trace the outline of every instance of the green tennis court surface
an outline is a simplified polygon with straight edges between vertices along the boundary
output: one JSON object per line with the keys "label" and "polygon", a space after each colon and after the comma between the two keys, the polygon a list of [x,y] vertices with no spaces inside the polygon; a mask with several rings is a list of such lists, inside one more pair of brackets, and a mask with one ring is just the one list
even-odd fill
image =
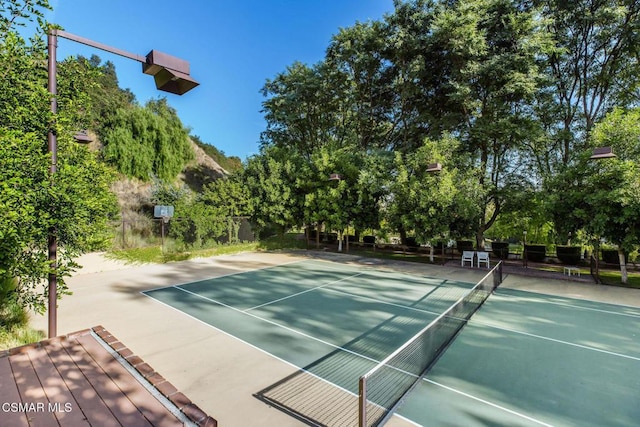
{"label": "green tennis court surface", "polygon": [[[475,284],[323,261],[304,261],[280,266],[147,291],[146,295],[187,314],[299,368],[298,372],[262,390],[256,390],[256,396],[308,422],[324,425],[357,425],[358,379],[442,313]],[[636,426],[640,413],[637,397],[640,384],[640,309],[568,299],[500,288],[474,316],[454,342],[405,400],[397,413],[418,425],[438,426],[537,425]]]}

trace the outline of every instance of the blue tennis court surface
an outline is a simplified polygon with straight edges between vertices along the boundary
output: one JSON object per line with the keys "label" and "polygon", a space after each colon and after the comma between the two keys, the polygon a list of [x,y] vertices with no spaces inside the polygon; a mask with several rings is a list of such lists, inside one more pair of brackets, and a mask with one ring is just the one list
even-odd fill
{"label": "blue tennis court surface", "polygon": [[[303,261],[290,264],[147,291],[146,295],[210,325],[299,368],[299,372],[264,390],[255,390],[257,396],[302,419],[322,425],[356,425],[358,378],[413,336],[449,307],[475,284],[326,261]],[[500,288],[476,314],[428,374],[408,396],[398,413],[417,425],[485,426],[490,425],[561,425],[626,426],[637,425],[640,415],[637,394],[640,389],[640,309],[568,299]]]}

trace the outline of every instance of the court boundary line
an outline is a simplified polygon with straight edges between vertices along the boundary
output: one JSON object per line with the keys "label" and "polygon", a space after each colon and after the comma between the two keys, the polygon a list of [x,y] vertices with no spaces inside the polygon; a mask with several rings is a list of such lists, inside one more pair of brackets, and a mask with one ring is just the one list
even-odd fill
{"label": "court boundary line", "polygon": [[581,307],[576,305],[570,304],[566,304],[558,302],[551,302],[554,304],[566,307],[568,307],[585,310],[598,312],[620,316],[635,318],[640,319],[640,314],[617,313],[617,312],[612,311],[593,308],[585,307]]}
{"label": "court boundary line", "polygon": [[[512,288],[507,285],[498,288],[497,290],[499,294],[503,294],[508,293],[505,291],[514,291],[534,295],[539,295],[550,298],[561,298],[569,300],[588,302],[599,304],[602,304],[639,310],[640,310],[640,306],[637,306],[612,302],[601,301],[585,298],[579,298],[541,292],[537,292],[516,288]],[[547,301],[559,305],[573,306],[573,304],[568,304],[552,301]],[[622,313],[616,313],[616,314],[636,317],[640,317],[640,315],[630,315]],[[590,309],[586,307],[575,306],[580,308],[587,309]],[[595,311],[600,309],[591,309]]]}
{"label": "court boundary line", "polygon": [[169,288],[176,286],[183,286],[203,282],[210,280],[214,280],[220,278],[228,277],[241,274],[254,272],[266,270],[283,266],[287,266],[298,263],[304,262],[307,260],[296,260],[290,262],[274,265],[241,271],[229,273],[197,280],[175,284],[159,286],[154,288],[147,289],[139,292],[143,293],[161,290]]}
{"label": "court boundary line", "polygon": [[[296,369],[300,372],[307,374],[348,394],[358,397],[358,394],[348,390],[340,386],[305,369],[283,359],[245,340],[223,330],[177,308],[172,306],[149,295],[144,295],[155,301],[180,313],[184,314],[200,323],[210,327],[233,339],[235,339],[267,355]],[[210,302],[249,316],[289,331],[333,348],[366,360],[376,364],[380,361],[364,355],[327,342],[318,338],[282,325],[278,323],[238,309],[223,303],[198,294],[175,285],[173,287],[179,290]],[[421,425],[396,411],[392,416],[396,416],[417,426]],[[394,368],[406,375],[416,377],[416,375],[406,371]]]}
{"label": "court boundary line", "polygon": [[633,356],[602,349],[597,348],[558,339],[535,334],[508,328],[480,321],[475,321],[476,324],[491,328],[505,331],[540,339],[576,347],[587,350],[590,350],[606,354],[619,357],[636,361],[640,361],[640,357]]}
{"label": "court boundary line", "polygon": [[[435,288],[440,288],[446,285],[447,282],[452,282],[458,284],[470,285],[470,288],[460,287],[466,290],[470,289],[474,286],[472,283],[431,276],[421,276],[397,272],[392,270],[390,271],[378,269],[370,266],[363,267],[366,271],[361,272],[302,291],[277,299],[242,310],[242,312],[246,312],[288,299],[319,289],[323,289],[340,282],[364,275],[379,272],[385,274],[407,276],[414,277],[418,279],[432,279],[440,282],[437,284],[431,284],[422,282],[419,280],[421,285],[433,286]],[[328,290],[342,293],[346,295],[368,299],[377,302],[384,302],[375,298],[362,296],[344,291],[329,289]],[[418,310],[413,307],[385,302],[390,305],[405,309]],[[327,261],[309,260],[309,262],[316,262],[320,264],[335,264],[335,262]],[[331,265],[330,269],[340,272],[351,273]],[[432,314],[441,314],[425,310],[421,311]],[[400,278],[397,279],[403,283],[407,283]],[[176,285],[173,286],[183,286],[188,284]]]}
{"label": "court boundary line", "polygon": [[[428,310],[422,308],[418,308],[414,307],[382,300],[372,297],[365,296],[352,293],[337,289],[332,289],[323,289],[331,292],[338,293],[352,297],[358,299],[363,299],[368,300],[385,305],[389,305],[397,308],[406,309],[412,311],[417,311],[423,313],[430,314],[438,316],[444,312],[436,312]],[[442,288],[443,284],[439,285],[433,287],[435,288]],[[450,305],[446,308],[448,308],[452,305]],[[465,290],[470,290],[470,288]]]}
{"label": "court boundary line", "polygon": [[343,281],[351,279],[365,274],[366,273],[362,272],[346,277],[336,280],[302,291],[274,300],[246,309],[241,311],[246,313],[246,312],[272,304],[288,299],[304,294],[309,292],[327,287]]}
{"label": "court boundary line", "polygon": [[[607,354],[628,359],[640,361],[640,357],[633,356],[602,349],[562,340],[550,337],[526,332],[514,329],[507,328],[479,320],[473,316],[467,323],[481,325],[495,329],[502,330],[509,332],[558,343]],[[335,289],[326,289],[327,291],[344,294],[356,298],[366,299],[374,301],[384,305],[388,305],[409,310],[430,314],[438,315],[442,313],[434,312],[420,308],[413,307],[384,301],[371,297],[363,296]]]}
{"label": "court boundary line", "polygon": [[376,363],[375,359],[369,357],[344,348],[340,346],[330,343],[321,339],[278,323],[274,321],[244,311],[226,304],[182,288],[178,286],[173,286],[178,290],[192,295],[218,305],[225,307],[242,314],[250,316],[258,320],[265,322],[310,339],[333,348]]}
{"label": "court boundary line", "polygon": [[[144,295],[148,298],[162,305],[186,316],[202,324],[219,332],[228,337],[238,341],[260,352],[301,372],[303,372],[337,388],[349,394],[356,396],[358,395],[342,387],[303,368],[276,355],[228,332],[218,327],[208,323],[192,315],[173,306],[148,295]],[[348,350],[332,345],[330,345],[341,351],[349,352]],[[366,357],[357,353],[352,353],[364,358]]]}
{"label": "court boundary line", "polygon": [[[327,260],[319,260],[304,258],[280,264],[278,264],[261,267],[214,276],[176,284],[164,285],[153,288],[151,288],[138,292],[142,293],[155,291],[169,288],[175,286],[183,286],[203,282],[210,280],[214,280],[231,276],[248,273],[272,269],[274,268],[290,266],[294,264],[309,263],[316,262],[322,264],[335,264],[338,262]],[[374,271],[385,271],[383,270],[378,270],[370,266],[362,266],[362,268]],[[332,265],[330,268],[333,270],[345,272],[345,271]]]}
{"label": "court boundary line", "polygon": [[429,383],[434,385],[445,389],[476,401],[494,408],[528,420],[546,427],[553,427],[553,424],[549,424],[542,421],[529,416],[518,412],[497,404],[462,391],[427,378],[426,377],[422,379]]}

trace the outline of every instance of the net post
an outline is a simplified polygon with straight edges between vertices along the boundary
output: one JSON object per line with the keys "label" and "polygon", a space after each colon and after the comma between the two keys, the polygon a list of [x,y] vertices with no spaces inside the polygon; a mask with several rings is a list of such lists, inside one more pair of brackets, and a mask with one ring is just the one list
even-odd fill
{"label": "net post", "polygon": [[366,412],[367,400],[367,385],[366,376],[362,376],[359,380],[359,418],[358,427],[366,427],[366,420],[367,416]]}

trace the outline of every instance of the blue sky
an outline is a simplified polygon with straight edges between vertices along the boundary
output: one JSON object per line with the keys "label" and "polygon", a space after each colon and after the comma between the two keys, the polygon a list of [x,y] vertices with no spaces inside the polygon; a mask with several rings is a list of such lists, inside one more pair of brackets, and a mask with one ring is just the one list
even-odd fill
{"label": "blue sky", "polygon": [[260,134],[266,127],[260,110],[263,97],[259,92],[266,80],[285,70],[296,60],[310,65],[322,60],[332,35],[358,21],[380,20],[385,14],[393,12],[393,0],[185,0],[181,2],[165,0],[52,0],[54,11],[47,16],[48,21],[62,26],[68,32],[142,56],[155,49],[190,61],[191,74],[201,85],[181,97],[156,91],[152,77],[142,74],[140,63],[62,39],[58,43],[58,60],[78,54],[90,57],[93,53],[115,64],[121,87],[131,89],[142,104],[150,99],[165,95],[191,133],[230,155],[243,159],[258,152]]}

